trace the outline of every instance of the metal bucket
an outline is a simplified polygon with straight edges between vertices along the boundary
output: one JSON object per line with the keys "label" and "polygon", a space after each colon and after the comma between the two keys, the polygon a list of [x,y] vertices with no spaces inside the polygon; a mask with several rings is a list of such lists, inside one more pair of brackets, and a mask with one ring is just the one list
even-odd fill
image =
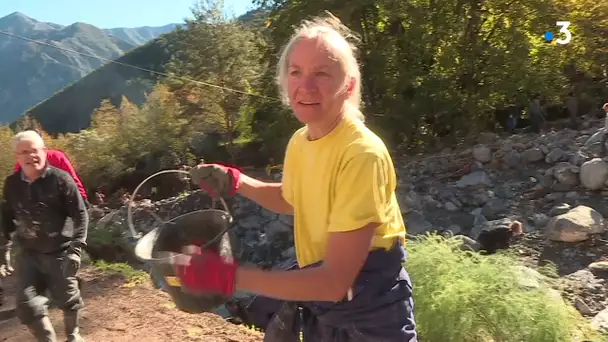
{"label": "metal bucket", "polygon": [[[194,313],[211,312],[219,306],[226,303],[230,298],[217,294],[201,294],[193,295],[183,290],[166,252],[181,253],[183,247],[194,244],[214,251],[224,257],[236,259],[240,249],[236,237],[230,233],[232,217],[224,200],[220,198],[225,210],[213,209],[199,210],[181,215],[165,222],[142,237],[138,236],[132,223],[131,212],[131,203],[128,208],[128,221],[132,232],[138,240],[134,250],[136,257],[145,262],[149,262],[151,268],[150,273],[158,276],[158,280],[171,297],[177,308],[188,313]],[[185,172],[183,171],[173,170],[169,171],[162,171],[147,178],[136,188],[131,198],[134,198],[140,186],[151,178],[161,173],[170,172]],[[201,240],[205,244],[199,245]]]}

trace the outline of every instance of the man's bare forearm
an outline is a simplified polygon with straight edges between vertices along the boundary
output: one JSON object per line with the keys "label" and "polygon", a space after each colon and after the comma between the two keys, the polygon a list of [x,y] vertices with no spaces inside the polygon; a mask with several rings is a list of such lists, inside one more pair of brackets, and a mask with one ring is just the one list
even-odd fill
{"label": "man's bare forearm", "polygon": [[282,197],[282,183],[274,183],[265,182],[255,179],[243,174],[240,179],[239,194],[257,203],[267,209],[276,213],[293,215],[293,207]]}

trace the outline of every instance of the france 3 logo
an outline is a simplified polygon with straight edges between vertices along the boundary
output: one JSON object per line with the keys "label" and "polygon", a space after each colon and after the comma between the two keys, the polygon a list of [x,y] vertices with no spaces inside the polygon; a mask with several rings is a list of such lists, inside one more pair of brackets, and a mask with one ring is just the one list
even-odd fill
{"label": "france 3 logo", "polygon": [[[559,32],[563,34],[566,37],[556,39],[555,41],[557,44],[564,45],[570,43],[571,39],[572,39],[572,35],[568,28],[570,26],[571,22],[567,21],[557,21],[556,24],[560,28]],[[546,32],[544,36],[546,42],[550,43],[554,40],[555,36],[552,32],[548,31],[549,32]]]}

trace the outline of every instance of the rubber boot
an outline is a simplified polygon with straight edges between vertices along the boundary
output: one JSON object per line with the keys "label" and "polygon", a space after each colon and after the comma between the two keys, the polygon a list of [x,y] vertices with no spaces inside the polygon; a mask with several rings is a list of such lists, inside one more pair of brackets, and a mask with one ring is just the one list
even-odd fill
{"label": "rubber boot", "polygon": [[67,338],[67,342],[83,342],[85,341],[80,334],[79,329],[79,323],[81,315],[80,309],[75,311],[64,311],[64,323],[65,331]]}
{"label": "rubber boot", "polygon": [[33,323],[28,325],[29,330],[34,336],[38,342],[56,342],[56,335],[54,329],[50,320],[48,316],[44,316]]}

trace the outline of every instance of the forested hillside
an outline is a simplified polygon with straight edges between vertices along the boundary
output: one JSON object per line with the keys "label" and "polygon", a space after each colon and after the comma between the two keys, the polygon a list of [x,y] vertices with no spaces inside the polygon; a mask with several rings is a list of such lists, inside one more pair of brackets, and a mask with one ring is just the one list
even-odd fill
{"label": "forested hillside", "polygon": [[175,25],[159,27],[123,28],[104,30],[85,23],[77,23],[67,26],[38,21],[21,13],[15,12],[0,19],[0,72],[0,106],[3,110],[0,114],[0,122],[9,123],[17,119],[28,109],[49,97],[61,89],[101,66],[105,59],[114,59],[158,36],[174,29]]}
{"label": "forested hillside", "polygon": [[[169,70],[168,61],[182,53],[176,48],[193,28],[194,21],[184,30],[171,32],[162,37],[135,49],[116,60],[117,63],[107,63],[80,80],[62,90],[29,110],[28,115],[40,122],[45,129],[52,133],[77,132],[90,126],[91,115],[103,99],[110,99],[113,104],[119,106],[123,96],[133,103],[140,105],[146,101],[145,96],[158,81],[163,78],[162,74]],[[248,26],[248,30],[261,28],[265,23],[269,12],[261,10],[256,10],[245,14],[236,20],[241,23]],[[180,70],[176,70],[176,75],[180,75]],[[144,70],[151,70],[159,73],[150,72]]]}

